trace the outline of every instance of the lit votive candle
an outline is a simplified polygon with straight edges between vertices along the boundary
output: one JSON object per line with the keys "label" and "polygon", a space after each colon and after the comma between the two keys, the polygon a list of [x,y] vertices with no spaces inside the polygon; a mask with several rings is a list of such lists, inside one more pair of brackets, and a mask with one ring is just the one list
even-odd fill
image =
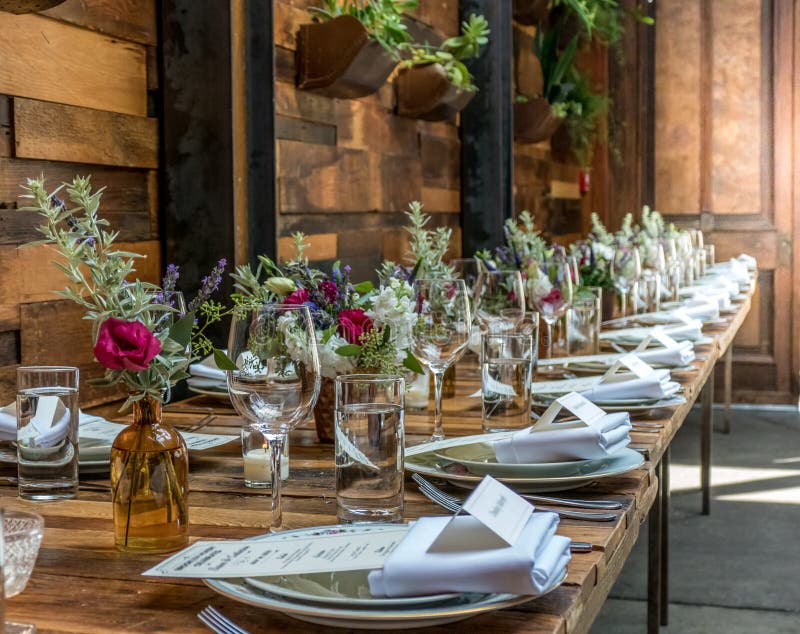
{"label": "lit votive candle", "polygon": [[[245,486],[253,488],[269,488],[271,483],[271,469],[270,452],[260,431],[245,426],[242,430],[242,440],[244,475]],[[284,445],[281,457],[280,477],[282,481],[288,480],[289,471],[288,440]]]}

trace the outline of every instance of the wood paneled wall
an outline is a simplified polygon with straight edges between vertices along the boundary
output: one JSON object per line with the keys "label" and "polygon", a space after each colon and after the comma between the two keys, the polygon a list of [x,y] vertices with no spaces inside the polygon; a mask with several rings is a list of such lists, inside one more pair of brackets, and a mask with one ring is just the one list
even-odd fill
{"label": "wood paneled wall", "polygon": [[[307,7],[318,3],[314,0],[274,0],[276,60],[276,144],[279,257],[291,256],[290,233],[299,230],[311,235],[310,257],[316,260],[341,259],[352,266],[354,279],[372,278],[382,259],[402,260],[406,245],[404,211],[411,200],[421,200],[426,212],[433,215],[432,226],[452,226],[455,252],[460,244],[459,137],[457,122],[426,122],[394,115],[394,91],[390,80],[374,95],[356,100],[334,99],[295,89],[295,36],[300,24],[311,21]],[[414,17],[444,35],[453,35],[459,30],[458,3],[452,0],[424,0]]]}
{"label": "wood paneled wall", "polygon": [[160,256],[157,201],[158,121],[148,114],[158,82],[156,63],[156,0],[69,0],[42,14],[14,15],[0,11],[0,405],[13,399],[18,364],[69,364],[81,368],[81,406],[117,398],[110,390],[90,387],[85,380],[102,375],[102,368],[92,360],[91,323],[81,319],[82,311],[70,302],[58,299],[52,292],[64,287],[64,276],[52,265],[53,253],[47,247],[17,248],[36,237],[40,216],[17,211],[21,182],[44,173],[51,187],[78,174],[91,174],[94,187],[107,186],[100,212],[120,230],[120,246],[148,256],[139,266],[139,277],[154,281],[160,276]]}

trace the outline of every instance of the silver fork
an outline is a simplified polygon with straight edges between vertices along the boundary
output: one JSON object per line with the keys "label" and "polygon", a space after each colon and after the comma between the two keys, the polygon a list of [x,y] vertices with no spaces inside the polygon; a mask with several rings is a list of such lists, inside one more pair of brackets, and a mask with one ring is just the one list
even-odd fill
{"label": "silver fork", "polygon": [[240,627],[230,619],[214,608],[209,605],[204,608],[197,616],[207,627],[218,634],[249,634],[248,631]]}
{"label": "silver fork", "polygon": [[[422,493],[427,497],[444,508],[453,512],[459,512],[461,509],[461,501],[457,498],[446,493],[417,474],[413,474],[412,477],[418,485]],[[616,514],[612,513],[579,511],[569,510],[537,505],[536,508],[543,511],[548,511],[556,513],[562,518],[593,521],[613,521],[617,519]]]}

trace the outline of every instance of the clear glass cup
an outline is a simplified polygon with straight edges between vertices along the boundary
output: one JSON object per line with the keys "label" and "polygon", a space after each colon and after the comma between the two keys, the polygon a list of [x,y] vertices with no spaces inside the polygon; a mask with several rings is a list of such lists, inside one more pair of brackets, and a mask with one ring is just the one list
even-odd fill
{"label": "clear glass cup", "polygon": [[[245,486],[249,488],[271,488],[271,462],[270,448],[258,426],[247,423],[242,426],[241,431],[244,480]],[[287,437],[281,456],[280,479],[285,482],[289,476],[289,460],[290,446]]]}
{"label": "clear glass cup", "polygon": [[582,294],[573,299],[573,303],[567,315],[569,326],[568,354],[573,356],[599,354],[599,325],[598,316],[601,311],[601,298],[595,294]]}
{"label": "clear glass cup", "polygon": [[414,283],[415,309],[417,320],[412,330],[413,344],[413,352],[417,359],[431,371],[434,381],[434,429],[431,441],[442,440],[444,436],[441,405],[444,374],[449,367],[463,356],[470,339],[472,321],[469,298],[464,281],[459,279],[417,279]]}
{"label": "clear glass cup", "polygon": [[78,491],[78,430],[79,420],[78,391],[79,371],[76,367],[56,366],[24,366],[17,369],[17,394],[16,398],[17,434],[18,490],[22,499],[43,501],[76,498]]}
{"label": "clear glass cup", "polygon": [[518,333],[508,334],[483,333],[481,342],[482,346],[482,421],[484,433],[522,429],[531,425],[531,387],[536,360],[534,352],[536,348],[531,334]]}
{"label": "clear glass cup", "polygon": [[525,313],[525,295],[521,273],[516,270],[497,270],[493,271],[481,271],[472,290],[474,317],[481,330],[504,332],[512,331],[522,319]]}
{"label": "clear glass cup", "polygon": [[571,304],[573,291],[572,278],[569,263],[565,256],[555,253],[552,257],[544,259],[526,281],[528,291],[528,301],[531,308],[537,311],[547,327],[547,339],[548,345],[547,358],[552,358],[554,345],[554,326],[558,319],[564,315]]}
{"label": "clear glass cup", "polygon": [[661,284],[662,278],[660,273],[653,269],[648,268],[643,270],[641,278],[639,282],[639,295],[644,312],[656,312],[660,310],[661,288]]}
{"label": "clear glass cup", "polygon": [[360,521],[402,521],[404,482],[404,402],[405,382],[402,376],[356,374],[338,376],[335,380],[335,473],[338,519],[343,522]]}
{"label": "clear glass cup", "polygon": [[638,247],[622,242],[617,242],[614,247],[614,254],[611,264],[611,273],[615,288],[620,299],[621,317],[628,317],[629,307],[629,296],[636,293],[636,285],[641,276],[641,261]]}
{"label": "clear glass cup", "polygon": [[716,263],[715,258],[715,246],[712,244],[705,244],[704,249],[706,253],[706,267],[709,268],[714,267]]}
{"label": "clear glass cup", "polygon": [[227,383],[231,402],[238,413],[263,433],[264,441],[268,443],[271,462],[270,472],[271,504],[270,532],[278,532],[282,527],[280,464],[286,434],[303,421],[311,412],[319,394],[321,379],[320,367],[314,326],[309,308],[304,305],[267,304],[244,315],[234,315],[231,326],[228,348],[230,356],[238,369],[227,372]]}
{"label": "clear glass cup", "polygon": [[0,580],[2,580],[0,599],[0,623],[4,623],[6,634],[32,634],[36,632],[36,626],[32,624],[5,621],[5,600],[21,593],[25,588],[35,565],[43,535],[44,521],[40,515],[30,512],[0,509]]}

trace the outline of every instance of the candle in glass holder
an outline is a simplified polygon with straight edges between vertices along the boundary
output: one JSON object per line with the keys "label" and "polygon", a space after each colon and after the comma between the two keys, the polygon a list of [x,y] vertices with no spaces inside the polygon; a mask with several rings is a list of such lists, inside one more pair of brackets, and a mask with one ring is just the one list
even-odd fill
{"label": "candle in glass holder", "polygon": [[[252,488],[269,488],[271,479],[271,466],[269,449],[263,435],[255,426],[244,426],[242,430],[242,448],[245,486]],[[282,481],[288,480],[289,471],[289,447],[287,438],[281,457],[280,477]]]}

